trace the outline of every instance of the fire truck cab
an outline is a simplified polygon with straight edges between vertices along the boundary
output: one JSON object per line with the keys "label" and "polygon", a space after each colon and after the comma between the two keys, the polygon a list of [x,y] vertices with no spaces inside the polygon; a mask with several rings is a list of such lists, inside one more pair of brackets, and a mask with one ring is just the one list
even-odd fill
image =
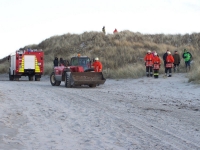
{"label": "fire truck cab", "polygon": [[35,76],[35,81],[40,81],[41,75],[43,74],[44,58],[44,53],[41,49],[37,50],[38,49],[30,50],[32,49],[22,50],[20,49],[10,55],[10,59],[9,76],[9,80],[16,80],[18,81],[21,76],[28,76],[29,81],[33,81],[33,77]]}

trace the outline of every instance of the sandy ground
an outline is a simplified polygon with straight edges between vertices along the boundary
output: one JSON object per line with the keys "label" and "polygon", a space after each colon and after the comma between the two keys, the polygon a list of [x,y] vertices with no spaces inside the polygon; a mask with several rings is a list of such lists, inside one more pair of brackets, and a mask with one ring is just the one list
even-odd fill
{"label": "sandy ground", "polygon": [[200,150],[200,86],[193,84],[187,82],[186,74],[175,74],[170,78],[164,78],[160,77],[159,79],[147,78],[119,80],[107,80],[106,83],[95,88],[81,87],[66,89],[63,82],[59,87],[51,87],[48,76],[44,76],[41,81],[28,81],[27,77],[17,81],[6,81],[9,77],[5,74],[1,74],[0,79],[0,149],[7,150],[23,150],[96,150],[133,150],[137,149],[146,150]]}

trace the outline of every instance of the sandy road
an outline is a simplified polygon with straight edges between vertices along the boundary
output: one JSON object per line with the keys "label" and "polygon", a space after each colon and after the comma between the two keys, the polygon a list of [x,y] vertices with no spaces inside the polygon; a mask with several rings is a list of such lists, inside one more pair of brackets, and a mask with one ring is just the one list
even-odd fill
{"label": "sandy road", "polygon": [[3,130],[0,131],[0,149],[71,149],[115,149],[120,150],[125,149],[177,149],[184,150],[193,149],[195,150],[200,149],[200,102],[199,93],[200,87],[197,85],[188,84],[184,74],[176,74],[173,78],[169,79],[160,78],[156,80],[152,78],[148,78],[120,80],[107,80],[105,84],[95,88],[81,87],[66,89],[62,83],[59,87],[51,87],[48,77],[43,77],[41,82],[30,82],[25,79],[13,82],[5,81],[7,77],[1,74],[0,93],[0,126]]}

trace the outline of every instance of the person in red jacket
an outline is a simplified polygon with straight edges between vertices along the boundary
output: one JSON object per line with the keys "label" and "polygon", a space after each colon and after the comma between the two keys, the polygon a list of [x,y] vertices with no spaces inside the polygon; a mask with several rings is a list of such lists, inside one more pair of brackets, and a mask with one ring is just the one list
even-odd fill
{"label": "person in red jacket", "polygon": [[102,63],[100,62],[98,57],[97,56],[94,60],[94,62],[92,64],[92,68],[94,68],[94,71],[97,72],[102,72]]}
{"label": "person in red jacket", "polygon": [[171,77],[172,76],[171,72],[172,74],[172,71],[174,60],[173,56],[172,56],[170,51],[168,51],[167,54],[168,54],[166,58],[166,60],[165,73],[166,77],[169,70],[169,73],[168,77]]}
{"label": "person in red jacket", "polygon": [[115,29],[113,32],[113,34],[118,32],[116,28]]}
{"label": "person in red jacket", "polygon": [[159,74],[159,71],[161,63],[160,57],[158,56],[156,52],[154,53],[153,62],[153,68],[154,74],[154,78],[158,78]]}
{"label": "person in red jacket", "polygon": [[150,50],[148,50],[147,53],[144,58],[146,69],[146,73],[147,77],[151,76],[152,78],[153,74],[152,72],[153,62],[153,57]]}

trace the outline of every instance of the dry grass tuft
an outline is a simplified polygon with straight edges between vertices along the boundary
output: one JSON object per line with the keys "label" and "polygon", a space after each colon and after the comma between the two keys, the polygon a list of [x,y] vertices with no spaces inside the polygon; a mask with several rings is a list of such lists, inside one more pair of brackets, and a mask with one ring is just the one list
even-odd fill
{"label": "dry grass tuft", "polygon": [[198,83],[200,84],[200,68],[199,63],[200,65],[200,60],[198,60],[193,62],[192,61],[191,68],[191,73],[190,71],[188,75],[189,81],[187,82],[191,82]]}
{"label": "dry grass tuft", "polygon": [[136,66],[136,64],[133,65],[129,64],[125,66],[117,69],[112,69],[108,68],[104,70],[104,72],[105,76],[109,78],[113,78],[117,79],[119,78],[123,79],[128,78],[138,78],[145,75],[145,70],[144,66],[143,66],[140,64]]}

